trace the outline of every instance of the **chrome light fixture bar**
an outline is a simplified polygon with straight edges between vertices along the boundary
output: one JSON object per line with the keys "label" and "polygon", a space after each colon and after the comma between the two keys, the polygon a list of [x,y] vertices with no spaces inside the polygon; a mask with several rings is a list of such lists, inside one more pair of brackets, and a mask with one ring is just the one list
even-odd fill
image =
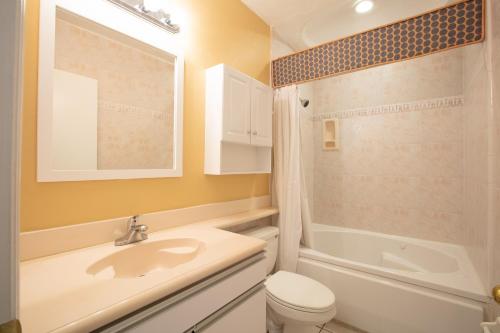
{"label": "chrome light fixture bar", "polygon": [[145,7],[142,0],[107,0],[112,3],[152,23],[174,34],[179,32],[180,28],[178,25],[171,23],[170,15],[162,10],[152,11]]}

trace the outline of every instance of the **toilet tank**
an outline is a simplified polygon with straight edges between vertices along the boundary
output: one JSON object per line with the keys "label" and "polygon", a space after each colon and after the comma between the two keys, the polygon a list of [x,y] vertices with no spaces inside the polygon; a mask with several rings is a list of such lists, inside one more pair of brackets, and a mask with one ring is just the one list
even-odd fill
{"label": "toilet tank", "polygon": [[262,239],[268,243],[265,249],[265,256],[267,268],[267,274],[271,274],[276,262],[278,250],[278,242],[279,228],[272,226],[266,226],[262,227],[258,227],[243,231],[240,233],[246,236]]}

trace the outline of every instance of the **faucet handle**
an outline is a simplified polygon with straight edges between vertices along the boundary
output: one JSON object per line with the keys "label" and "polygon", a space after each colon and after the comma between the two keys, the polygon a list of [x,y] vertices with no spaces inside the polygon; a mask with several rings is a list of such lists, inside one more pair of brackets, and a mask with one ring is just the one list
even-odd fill
{"label": "faucet handle", "polygon": [[135,225],[135,230],[142,233],[146,232],[148,230],[148,226],[146,225],[137,225],[136,227]]}
{"label": "faucet handle", "polygon": [[135,215],[130,217],[128,222],[129,230],[131,230],[135,229],[137,222],[137,221],[139,217],[138,215]]}

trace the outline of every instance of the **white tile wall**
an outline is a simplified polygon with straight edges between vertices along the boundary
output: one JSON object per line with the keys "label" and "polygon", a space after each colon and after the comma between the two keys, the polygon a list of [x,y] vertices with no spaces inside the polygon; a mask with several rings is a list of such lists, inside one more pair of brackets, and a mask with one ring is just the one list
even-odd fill
{"label": "white tile wall", "polygon": [[[372,114],[342,118],[340,125],[341,151],[333,152],[321,150],[321,130],[319,121],[314,121],[314,214],[316,222],[358,228],[448,242],[462,242],[463,202],[463,108],[460,104],[448,106],[427,107],[425,103],[413,103],[413,110],[406,112]],[[380,67],[314,82],[315,117],[323,114],[390,104],[432,100],[437,98],[462,96],[463,50],[455,50],[405,62]]]}

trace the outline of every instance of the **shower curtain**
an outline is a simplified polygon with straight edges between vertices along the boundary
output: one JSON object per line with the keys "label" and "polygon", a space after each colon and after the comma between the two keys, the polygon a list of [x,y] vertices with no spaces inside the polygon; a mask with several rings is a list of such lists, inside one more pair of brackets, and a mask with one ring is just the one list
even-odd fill
{"label": "shower curtain", "polygon": [[274,128],[274,149],[273,190],[273,204],[279,208],[279,214],[277,218],[277,224],[280,230],[278,261],[278,269],[295,272],[297,264],[301,240],[304,245],[311,246],[312,239],[310,228],[311,223],[304,174],[302,165],[301,154],[299,99],[297,86],[290,86],[276,90],[274,96],[273,124]]}

